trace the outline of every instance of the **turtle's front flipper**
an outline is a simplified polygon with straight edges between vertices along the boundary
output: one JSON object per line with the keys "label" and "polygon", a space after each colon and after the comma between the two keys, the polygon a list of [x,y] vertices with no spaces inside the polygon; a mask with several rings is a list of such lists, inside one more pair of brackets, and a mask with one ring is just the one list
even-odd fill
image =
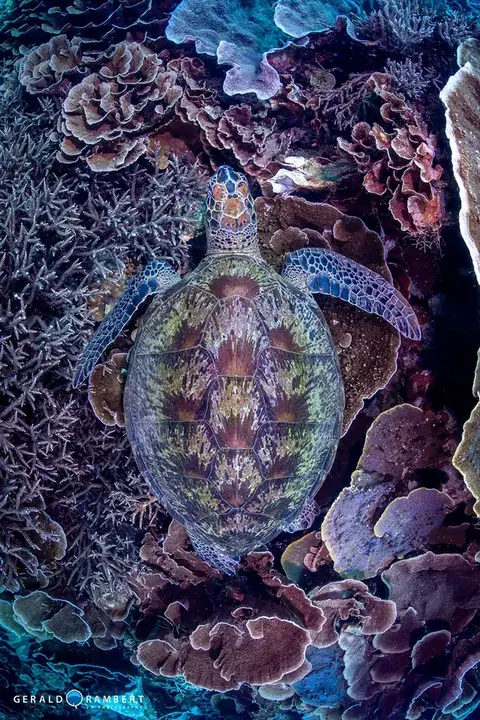
{"label": "turtle's front flipper", "polygon": [[377,273],[336,252],[328,250],[304,248],[293,252],[288,256],[283,273],[285,278],[298,286],[308,289],[313,293],[321,293],[340,298],[367,312],[379,315],[406,337],[415,340],[421,340],[421,332],[418,321],[412,308],[400,293],[387,280]]}
{"label": "turtle's front flipper", "polygon": [[151,262],[128,282],[124,292],[113,309],[107,316],[99,327],[77,363],[72,384],[74,388],[78,387],[90,374],[102,354],[122,331],[145,298],[151,294],[163,292],[180,281],[180,277],[170,264],[162,260],[156,260]]}
{"label": "turtle's front flipper", "polygon": [[223,553],[207,543],[195,536],[193,532],[187,528],[188,533],[194,549],[199,557],[213,567],[225,574],[231,576],[236,574],[239,564],[238,559],[233,558]]}

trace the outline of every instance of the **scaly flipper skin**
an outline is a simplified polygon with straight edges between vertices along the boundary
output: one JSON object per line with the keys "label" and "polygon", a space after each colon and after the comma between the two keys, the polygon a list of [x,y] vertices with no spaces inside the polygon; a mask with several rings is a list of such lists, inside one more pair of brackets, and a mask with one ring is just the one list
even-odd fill
{"label": "scaly flipper skin", "polygon": [[291,253],[288,257],[282,275],[294,284],[315,293],[321,293],[342,299],[363,310],[380,316],[406,337],[413,340],[421,340],[421,331],[413,309],[400,293],[387,280],[377,273],[360,265],[347,257],[330,250],[304,248]]}
{"label": "scaly flipper skin", "polygon": [[239,560],[231,557],[219,551],[209,544],[201,540],[195,535],[194,531],[187,527],[187,531],[191,542],[196,553],[201,559],[224,574],[230,576],[234,576],[238,570],[239,564]]}
{"label": "scaly flipper skin", "polygon": [[320,508],[314,499],[307,500],[302,507],[300,512],[292,522],[285,526],[285,531],[289,533],[296,533],[296,532],[309,529],[320,512]]}
{"label": "scaly flipper skin", "polygon": [[124,292],[113,309],[101,324],[83,353],[76,367],[72,384],[75,389],[86,380],[104,352],[122,331],[141,304],[149,295],[162,293],[180,281],[180,277],[170,264],[162,260],[156,260],[151,262],[128,282]]}

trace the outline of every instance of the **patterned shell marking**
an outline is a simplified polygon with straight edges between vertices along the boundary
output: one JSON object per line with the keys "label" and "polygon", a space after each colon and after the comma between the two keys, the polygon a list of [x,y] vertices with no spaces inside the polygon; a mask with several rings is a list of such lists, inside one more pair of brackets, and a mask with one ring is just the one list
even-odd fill
{"label": "patterned shell marking", "polygon": [[241,555],[268,541],[295,517],[305,501],[314,495],[328,471],[336,451],[341,428],[344,398],[337,358],[327,325],[314,300],[292,287],[260,260],[234,255],[206,259],[190,276],[153,303],[141,327],[130,357],[125,395],[126,430],[139,467],[169,512],[202,540],[230,555]]}

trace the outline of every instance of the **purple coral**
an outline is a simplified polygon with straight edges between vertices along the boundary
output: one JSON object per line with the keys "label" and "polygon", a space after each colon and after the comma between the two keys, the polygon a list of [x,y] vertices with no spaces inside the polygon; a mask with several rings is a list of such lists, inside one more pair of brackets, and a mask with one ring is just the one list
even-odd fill
{"label": "purple coral", "polygon": [[57,158],[63,163],[72,163],[83,157],[91,169],[98,172],[106,172],[125,167],[133,163],[147,151],[147,132],[164,123],[182,92],[181,88],[176,84],[176,74],[166,69],[157,55],[139,43],[125,42],[117,45],[102,58],[103,64],[98,73],[88,75],[71,89],[62,106],[61,130],[64,135]]}
{"label": "purple coral", "polygon": [[121,275],[127,259],[142,263],[150,256],[168,253],[178,267],[185,268],[188,259],[186,242],[199,221],[203,181],[196,171],[174,163],[159,176],[149,164],[107,183],[97,176],[93,179],[79,171],[61,176],[55,168],[55,142],[51,138],[53,103],[45,101],[43,110],[29,110],[24,103],[15,75],[8,75],[0,93],[0,153],[1,255],[3,262],[1,277],[2,390],[6,401],[1,412],[0,549],[0,583],[16,591],[33,578],[40,586],[48,582],[59,590],[67,585],[79,593],[87,591],[95,578],[106,586],[135,562],[131,540],[152,516],[148,491],[140,479],[124,437],[114,429],[105,433],[89,410],[84,398],[72,396],[70,385],[72,365],[92,333],[92,322],[88,318],[89,287],[114,271]]}
{"label": "purple coral", "polygon": [[72,84],[68,77],[80,74],[83,61],[80,38],[76,37],[70,41],[66,35],[59,35],[48,42],[33,48],[25,57],[21,64],[20,81],[30,94],[42,94],[65,95]]}
{"label": "purple coral", "polygon": [[363,185],[368,192],[376,195],[389,197],[389,209],[393,216],[400,224],[402,230],[411,234],[435,236],[445,223],[444,193],[440,182],[444,169],[436,162],[437,144],[436,138],[428,129],[419,112],[407,104],[403,95],[392,90],[390,75],[374,72],[369,81],[382,102],[380,113],[383,124],[362,122],[356,124],[352,130],[352,142],[338,137],[338,145],[341,150],[352,156],[364,176]]}
{"label": "purple coral", "polygon": [[157,37],[167,21],[167,14],[173,4],[172,0],[58,0],[54,6],[47,0],[40,0],[36,3],[29,0],[12,0],[0,8],[0,49],[12,51],[18,53],[26,46],[43,41],[47,42],[54,36],[66,34],[70,37],[80,35],[93,47],[106,47],[117,39],[124,39],[127,31],[144,35],[147,30],[150,38]]}

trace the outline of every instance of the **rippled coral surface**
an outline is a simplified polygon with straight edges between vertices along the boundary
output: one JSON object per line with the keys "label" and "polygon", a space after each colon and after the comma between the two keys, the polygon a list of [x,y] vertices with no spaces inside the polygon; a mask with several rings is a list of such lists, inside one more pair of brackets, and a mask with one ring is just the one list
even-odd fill
{"label": "rippled coral surface", "polygon": [[[460,720],[480,713],[480,454],[478,289],[480,85],[480,4],[474,0],[261,0],[181,0],[0,0],[0,718],[170,718],[174,720]],[[278,271],[289,252],[304,247],[332,249],[385,276],[411,302],[423,330],[420,344],[403,339],[382,320],[329,296],[317,296],[335,342],[347,398],[343,434],[332,470],[315,498],[321,511],[310,529],[280,536],[243,558],[234,577],[225,576],[196,555],[184,528],[170,518],[136,468],[124,431],[123,392],[128,353],[136,338],[140,311],[95,369],[84,391],[71,389],[72,368],[97,324],[110,312],[130,277],[152,258],[167,258],[184,277],[205,255],[203,205],[208,175],[225,163],[246,174],[254,193],[261,255]]]}

